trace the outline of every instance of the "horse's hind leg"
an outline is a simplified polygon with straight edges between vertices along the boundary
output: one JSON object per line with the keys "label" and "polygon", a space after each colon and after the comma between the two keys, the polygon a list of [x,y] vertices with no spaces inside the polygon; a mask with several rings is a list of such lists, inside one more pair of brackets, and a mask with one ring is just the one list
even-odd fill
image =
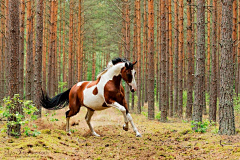
{"label": "horse's hind leg", "polygon": [[91,134],[95,136],[101,136],[95,132],[90,122],[91,118],[94,113],[94,110],[92,110],[88,108],[87,115],[86,113],[85,119],[91,131]]}
{"label": "horse's hind leg", "polygon": [[70,134],[71,134],[69,127],[69,123],[70,117],[74,116],[75,115],[79,112],[80,108],[80,106],[76,104],[71,104],[73,105],[69,105],[70,111],[69,109],[66,113],[66,132]]}

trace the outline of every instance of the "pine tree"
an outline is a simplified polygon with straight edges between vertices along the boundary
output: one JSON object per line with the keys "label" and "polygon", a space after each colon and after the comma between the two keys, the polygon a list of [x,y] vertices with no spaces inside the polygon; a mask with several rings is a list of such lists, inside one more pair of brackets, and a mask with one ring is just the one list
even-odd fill
{"label": "pine tree", "polygon": [[232,21],[233,11],[233,1],[231,0],[222,0],[222,11],[221,32],[221,57],[220,78],[220,89],[219,110],[219,134],[230,135],[232,135],[236,133],[235,128],[235,121],[233,103],[233,81],[234,77],[233,72],[233,55],[228,53],[232,53],[233,48],[232,33],[233,19]]}

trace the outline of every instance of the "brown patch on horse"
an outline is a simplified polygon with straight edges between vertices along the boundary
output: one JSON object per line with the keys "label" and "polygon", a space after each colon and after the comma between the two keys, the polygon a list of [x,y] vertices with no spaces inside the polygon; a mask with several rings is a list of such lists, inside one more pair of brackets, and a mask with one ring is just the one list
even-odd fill
{"label": "brown patch on horse", "polygon": [[96,81],[92,81],[87,87],[87,88],[91,88],[93,86],[98,84],[100,80],[101,77],[99,77]]}
{"label": "brown patch on horse", "polygon": [[93,90],[93,94],[96,95],[98,94],[98,90],[97,87]]}
{"label": "brown patch on horse", "polygon": [[83,99],[84,95],[83,97],[83,92],[86,87],[90,82],[83,82],[81,86],[79,86],[77,93],[78,94],[78,98],[82,106],[83,104],[84,106],[83,102]]}
{"label": "brown patch on horse", "polygon": [[122,78],[128,83],[131,83],[133,78],[132,75],[131,70],[126,68],[127,67],[123,67],[121,71]]}
{"label": "brown patch on horse", "polygon": [[108,81],[104,87],[104,95],[105,101],[109,104],[111,104],[115,102],[115,101],[119,103],[119,104],[124,106],[126,109],[127,114],[128,112],[128,108],[125,98],[124,89],[122,85],[121,86],[121,81],[122,77],[120,76],[115,76],[114,75],[113,80]]}

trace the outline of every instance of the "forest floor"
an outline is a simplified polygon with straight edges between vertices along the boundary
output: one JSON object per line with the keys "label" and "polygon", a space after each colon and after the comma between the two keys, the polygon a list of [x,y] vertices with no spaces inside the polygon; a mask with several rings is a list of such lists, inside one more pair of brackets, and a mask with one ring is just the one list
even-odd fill
{"label": "forest floor", "polygon": [[[162,123],[156,120],[149,120],[143,115],[132,114],[133,119],[143,137],[137,138],[131,127],[128,132],[122,130],[123,121],[123,117],[121,113],[115,109],[111,108],[94,114],[91,121],[97,133],[101,135],[100,137],[91,136],[87,125],[84,118],[86,113],[86,109],[82,107],[79,114],[70,119],[72,133],[71,137],[65,133],[65,114],[66,108],[56,112],[56,114],[45,116],[35,122],[41,134],[36,137],[22,135],[20,138],[16,138],[8,137],[5,132],[0,134],[0,155],[1,159],[61,159],[148,159],[223,159],[240,160],[240,114],[236,113],[236,125],[238,133],[234,136],[223,136],[216,134],[218,126],[210,126],[205,133],[196,133],[192,131],[190,122],[177,119],[169,119],[169,123]],[[5,124],[0,121],[0,128]],[[52,118],[56,119],[59,121],[53,121]]]}

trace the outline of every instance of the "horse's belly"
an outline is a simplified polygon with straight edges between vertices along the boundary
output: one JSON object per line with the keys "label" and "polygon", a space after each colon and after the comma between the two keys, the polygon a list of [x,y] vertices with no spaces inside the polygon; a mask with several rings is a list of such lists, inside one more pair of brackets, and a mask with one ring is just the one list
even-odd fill
{"label": "horse's belly", "polygon": [[98,95],[88,94],[88,92],[85,92],[84,97],[84,98],[83,102],[85,106],[94,110],[102,110],[107,108],[109,107],[103,107],[103,105],[105,101],[103,97],[104,96],[99,95],[98,93]]}

